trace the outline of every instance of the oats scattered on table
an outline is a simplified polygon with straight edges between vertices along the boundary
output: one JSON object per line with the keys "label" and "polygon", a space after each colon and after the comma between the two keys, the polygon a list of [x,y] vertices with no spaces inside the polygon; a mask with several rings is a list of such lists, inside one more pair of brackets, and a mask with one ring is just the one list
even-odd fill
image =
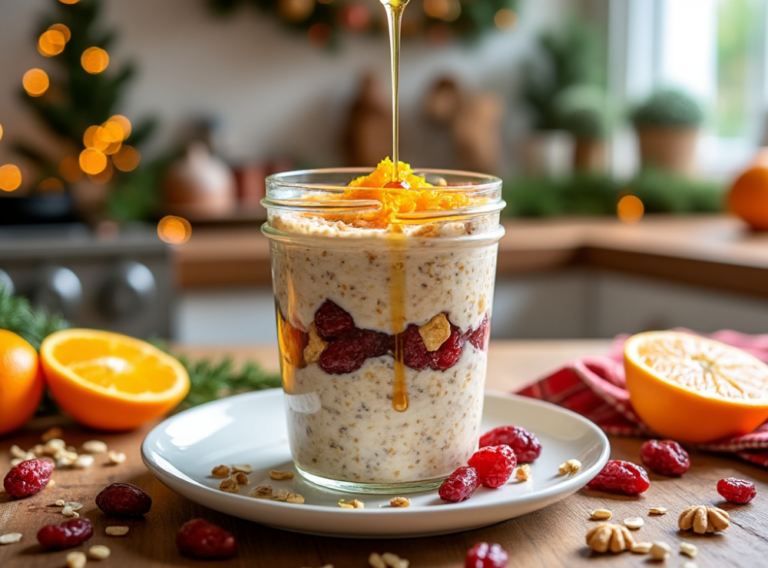
{"label": "oats scattered on table", "polygon": [[671,549],[669,545],[663,542],[659,542],[657,541],[652,544],[650,551],[651,558],[658,561],[662,561],[669,557],[671,552]]}
{"label": "oats scattered on table", "polygon": [[272,497],[272,487],[268,485],[266,486],[259,486],[251,490],[247,495],[251,497],[265,499]]}
{"label": "oats scattered on table", "polygon": [[239,493],[239,485],[236,479],[232,477],[223,480],[220,484],[219,489],[222,491],[232,493]]}
{"label": "oats scattered on table", "polygon": [[568,475],[576,473],[582,466],[581,461],[574,459],[572,459],[567,461],[559,466],[559,475]]}
{"label": "oats scattered on table", "polygon": [[77,551],[75,552],[71,552],[66,555],[67,568],[84,568],[86,564],[87,560],[86,555],[82,552]]}
{"label": "oats scattered on table", "polygon": [[531,470],[529,464],[523,464],[518,467],[515,474],[517,480],[522,481],[528,481],[531,477]]}
{"label": "oats scattered on table", "polygon": [[76,469],[84,469],[88,468],[92,466],[94,462],[94,457],[89,454],[82,454],[77,457],[71,465]]}
{"label": "oats scattered on table", "polygon": [[211,474],[216,477],[224,478],[229,477],[230,473],[230,468],[225,465],[218,465],[212,469]]}
{"label": "oats scattered on table", "polygon": [[631,548],[631,552],[638,554],[645,554],[649,553],[652,547],[652,542],[638,542],[633,544]]}
{"label": "oats scattered on table", "polygon": [[388,553],[380,554],[373,552],[369,557],[369,565],[373,568],[408,568],[409,564],[409,561],[400,557],[393,553]]}
{"label": "oats scattered on table", "polygon": [[107,452],[108,448],[107,444],[102,441],[98,440],[90,440],[83,443],[82,448],[84,451],[90,454],[98,454]]}
{"label": "oats scattered on table", "polygon": [[339,508],[352,509],[364,509],[364,503],[357,499],[351,500],[353,501],[348,502],[344,499],[340,499],[338,503]]}
{"label": "oats scattered on table", "polygon": [[44,446],[41,444],[36,444],[36,445],[32,447],[29,451],[33,453],[37,456],[42,456],[44,453]]}
{"label": "oats scattered on table", "polygon": [[649,508],[649,514],[654,515],[663,515],[667,513],[667,508],[659,506],[654,506]]}
{"label": "oats scattered on table", "polygon": [[686,555],[691,558],[695,558],[697,554],[697,548],[694,544],[687,542],[681,542],[680,549],[681,553]]}
{"label": "oats scattered on table", "polygon": [[56,484],[56,480],[51,478],[46,486],[46,489],[52,489]]}
{"label": "oats scattered on table", "polygon": [[47,455],[54,455],[57,451],[66,449],[66,444],[63,439],[57,438],[52,438],[45,442],[43,449],[43,453]]}
{"label": "oats scattered on table", "polygon": [[74,511],[72,507],[68,506],[64,506],[61,512],[64,516],[77,518],[80,515],[75,511]]}
{"label": "oats scattered on table", "polygon": [[66,506],[66,502],[64,500],[60,499],[54,503],[55,506],[62,507]]}
{"label": "oats scattered on table", "polygon": [[293,472],[277,470],[270,470],[269,477],[274,480],[286,480],[293,479],[295,474]]}
{"label": "oats scattered on table", "polygon": [[232,466],[232,472],[236,473],[237,472],[241,472],[247,474],[249,474],[253,472],[253,467],[249,464],[236,464]]}
{"label": "oats scattered on table", "polygon": [[17,445],[12,445],[9,451],[12,458],[20,459],[24,459],[27,453]]}
{"label": "oats scattered on table", "polygon": [[682,568],[698,568],[696,563],[695,563],[691,561],[687,561],[683,564]]}
{"label": "oats scattered on table", "polygon": [[103,560],[109,557],[112,551],[106,546],[102,545],[94,545],[89,548],[88,552],[88,556],[94,559],[99,560]]}
{"label": "oats scattered on table", "polygon": [[390,500],[390,506],[394,508],[406,508],[410,506],[411,502],[409,498],[403,497],[395,497]]}
{"label": "oats scattered on table", "polygon": [[296,504],[304,504],[305,500],[303,496],[299,494],[291,493],[289,493],[286,499],[286,502]]}
{"label": "oats scattered on table", "polygon": [[612,511],[605,509],[596,509],[590,513],[590,518],[594,520],[606,520],[612,518]]}
{"label": "oats scattered on table", "polygon": [[57,427],[52,427],[41,435],[41,442],[46,443],[52,439],[57,438],[62,438],[63,432],[61,428]]}
{"label": "oats scattered on table", "polygon": [[108,463],[111,465],[117,465],[121,464],[125,462],[127,458],[126,454],[122,452],[113,451],[109,451],[107,455],[108,459]]}
{"label": "oats scattered on table", "polygon": [[624,520],[623,522],[626,527],[632,530],[639,530],[644,524],[644,520],[639,517],[629,518]]}
{"label": "oats scattered on table", "polygon": [[105,534],[112,536],[122,536],[126,535],[129,531],[129,526],[108,526],[105,530]]}
{"label": "oats scattered on table", "polygon": [[82,509],[83,508],[83,504],[78,502],[67,502],[63,505],[66,507],[70,507],[73,511],[78,511]]}
{"label": "oats scattered on table", "polygon": [[8,533],[6,534],[0,535],[0,545],[3,545],[17,543],[22,539],[22,533]]}

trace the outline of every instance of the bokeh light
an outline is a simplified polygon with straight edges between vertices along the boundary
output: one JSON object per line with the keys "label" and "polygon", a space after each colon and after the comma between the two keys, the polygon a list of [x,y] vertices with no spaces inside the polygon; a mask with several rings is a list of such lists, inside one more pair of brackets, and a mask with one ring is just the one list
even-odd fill
{"label": "bokeh light", "polygon": [[640,199],[633,195],[626,195],[619,200],[617,207],[617,214],[620,220],[625,223],[632,224],[636,223],[643,217],[644,211],[644,205]]}
{"label": "bokeh light", "polygon": [[107,156],[100,151],[94,148],[86,148],[80,153],[79,160],[79,164],[82,171],[90,175],[96,175],[102,172],[107,167]]}
{"label": "bokeh light", "polygon": [[314,44],[320,46],[326,46],[331,40],[333,32],[331,27],[327,24],[320,22],[321,23],[316,23],[311,26],[308,31],[308,39]]}
{"label": "bokeh light", "polygon": [[43,95],[47,90],[50,85],[49,77],[42,69],[34,68],[25,73],[23,77],[23,85],[28,95],[35,97]]}
{"label": "bokeh light", "polygon": [[112,159],[116,168],[121,171],[126,172],[134,170],[139,164],[140,160],[140,152],[130,145],[123,145],[117,153],[113,155]]}
{"label": "bokeh light", "polygon": [[37,186],[37,190],[41,192],[52,193],[60,192],[64,190],[64,185],[62,181],[57,178],[50,177],[41,181]]}
{"label": "bokeh light", "polygon": [[49,29],[40,36],[38,43],[39,52],[45,56],[50,57],[60,54],[64,49],[66,43],[66,39],[63,33],[59,31]]}
{"label": "bokeh light", "polygon": [[446,21],[453,21],[457,19],[461,12],[461,7],[458,0],[424,0],[423,9],[424,11],[429,17]]}
{"label": "bokeh light", "polygon": [[60,32],[64,36],[65,42],[69,42],[71,38],[71,32],[69,28],[65,25],[60,23],[57,23],[52,25],[47,29]]}
{"label": "bokeh light", "polygon": [[3,135],[3,128],[1,124],[0,126],[0,140],[2,139]]}
{"label": "bokeh light", "polygon": [[119,115],[115,115],[110,118],[108,122],[113,122],[118,124],[122,128],[123,132],[123,140],[127,139],[130,135],[132,131],[132,126],[130,121],[125,116]]}
{"label": "bokeh light", "polygon": [[15,165],[7,164],[0,167],[0,190],[8,192],[14,191],[20,187],[22,180],[21,170]]}
{"label": "bokeh light", "polygon": [[61,3],[69,5],[75,4],[79,2],[79,0],[59,0]]}
{"label": "bokeh light", "polygon": [[103,151],[104,154],[111,156],[117,153],[121,149],[122,145],[122,141],[118,141],[109,144]]}
{"label": "bokeh light", "polygon": [[107,67],[109,63],[109,56],[106,51],[98,47],[90,47],[84,51],[81,57],[81,63],[84,70],[92,74],[97,74],[103,72]]}
{"label": "bokeh light", "polygon": [[161,219],[158,225],[158,236],[165,242],[171,244],[182,244],[188,241],[192,233],[192,228],[190,223],[186,219],[176,216],[170,215]]}
{"label": "bokeh light", "polygon": [[107,143],[107,145],[117,142],[122,142],[125,138],[122,126],[116,122],[111,121],[107,121],[98,128],[95,136]]}
{"label": "bokeh light", "polygon": [[105,167],[102,171],[95,175],[90,175],[89,173],[89,178],[92,182],[100,185],[108,183],[112,179],[114,171],[114,168],[111,161],[107,158]]}
{"label": "bokeh light", "polygon": [[103,152],[109,146],[109,142],[102,140],[100,136],[97,135],[100,127],[92,124],[85,132],[83,138],[83,143],[86,148],[92,148]]}
{"label": "bokeh light", "polygon": [[517,16],[515,12],[507,8],[502,8],[495,13],[494,18],[494,23],[499,30],[508,30],[514,27],[517,21]]}
{"label": "bokeh light", "polygon": [[59,173],[65,180],[71,183],[79,181],[84,175],[84,173],[80,167],[78,158],[75,156],[68,156],[62,160],[59,166]]}

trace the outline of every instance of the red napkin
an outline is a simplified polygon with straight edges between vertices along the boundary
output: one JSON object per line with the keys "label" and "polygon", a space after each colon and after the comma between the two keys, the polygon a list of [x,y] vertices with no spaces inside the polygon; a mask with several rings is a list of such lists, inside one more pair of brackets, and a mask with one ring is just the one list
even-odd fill
{"label": "red napkin", "polygon": [[[643,423],[633,410],[626,387],[623,363],[623,345],[628,336],[624,335],[616,338],[609,353],[600,357],[587,357],[573,361],[530,386],[521,390],[517,394],[547,401],[572,410],[592,420],[608,434],[627,436],[654,436],[653,432]],[[745,460],[768,467],[768,444],[768,421],[751,433],[693,446],[701,450],[732,453]],[[709,337],[740,348],[768,363],[768,335],[747,335],[728,330],[714,332]],[[693,333],[688,330],[678,330]]]}

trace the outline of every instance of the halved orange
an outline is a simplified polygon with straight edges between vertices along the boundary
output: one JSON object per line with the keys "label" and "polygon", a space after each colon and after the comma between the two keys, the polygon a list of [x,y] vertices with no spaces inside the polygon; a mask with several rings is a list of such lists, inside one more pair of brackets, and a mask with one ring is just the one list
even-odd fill
{"label": "halved orange", "polygon": [[744,351],[717,341],[685,333],[663,331],[643,333],[631,337],[625,342],[624,353],[627,386],[632,404],[639,417],[658,434],[680,442],[701,443],[751,432],[768,418],[768,365]]}
{"label": "halved orange", "polygon": [[116,333],[84,329],[69,329],[54,333],[46,338],[41,345],[40,354],[46,380],[54,398],[64,411],[84,425],[103,430],[125,430],[134,428],[171,410],[183,399],[189,389],[189,376],[179,361],[146,342]]}

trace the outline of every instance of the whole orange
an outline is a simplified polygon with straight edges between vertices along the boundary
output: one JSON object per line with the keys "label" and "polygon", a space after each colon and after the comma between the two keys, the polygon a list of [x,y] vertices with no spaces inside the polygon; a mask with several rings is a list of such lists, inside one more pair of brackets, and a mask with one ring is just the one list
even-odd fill
{"label": "whole orange", "polygon": [[20,427],[33,415],[40,402],[42,395],[44,382],[36,350],[25,340],[18,335],[7,330],[0,330],[0,435],[8,433]]}
{"label": "whole orange", "polygon": [[740,175],[733,184],[728,195],[728,205],[730,210],[745,221],[755,230],[768,230],[768,168],[758,162]]}

